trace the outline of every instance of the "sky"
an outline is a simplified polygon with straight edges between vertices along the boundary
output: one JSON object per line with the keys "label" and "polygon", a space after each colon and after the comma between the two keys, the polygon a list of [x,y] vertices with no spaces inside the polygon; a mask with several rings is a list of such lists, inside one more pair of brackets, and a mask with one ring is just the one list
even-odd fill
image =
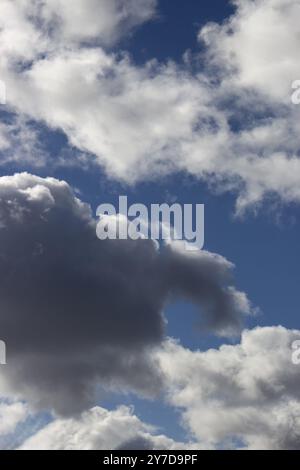
{"label": "sky", "polygon": [[[0,337],[7,345],[7,364],[0,367],[0,448],[27,449],[300,449],[300,367],[292,362],[292,343],[300,338],[298,317],[300,181],[299,137],[300,107],[292,103],[292,83],[299,78],[300,1],[290,0],[171,0],[74,0],[72,9],[63,0],[2,0],[0,7],[0,79],[6,86],[6,101],[0,107],[0,304]],[[96,236],[96,208],[104,202],[118,207],[119,195],[127,195],[130,204],[205,204],[205,249],[188,255],[180,245],[156,246],[150,241],[99,241]]]}

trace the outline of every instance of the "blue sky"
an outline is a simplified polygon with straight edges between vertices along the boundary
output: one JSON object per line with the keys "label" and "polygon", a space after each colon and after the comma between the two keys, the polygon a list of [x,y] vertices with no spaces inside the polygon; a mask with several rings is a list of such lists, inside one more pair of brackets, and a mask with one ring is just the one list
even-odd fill
{"label": "blue sky", "polygon": [[[298,315],[299,302],[298,298],[300,275],[298,256],[299,251],[300,215],[298,196],[287,196],[290,187],[297,184],[290,173],[281,173],[291,175],[291,185],[287,179],[284,190],[276,174],[270,182],[260,180],[260,170],[255,167],[245,184],[249,191],[246,196],[257,190],[259,194],[254,204],[248,204],[244,213],[237,214],[236,203],[240,190],[235,182],[227,192],[220,183],[224,175],[212,181],[192,170],[178,169],[162,177],[152,176],[149,169],[149,178],[140,177],[136,182],[113,176],[118,172],[94,163],[89,165],[73,164],[53,165],[58,155],[64,155],[67,161],[82,151],[80,145],[76,148],[73,131],[64,132],[64,123],[60,129],[60,120],[52,116],[39,119],[39,114],[18,111],[14,106],[8,109],[3,106],[1,114],[2,122],[8,117],[19,115],[29,117],[27,124],[37,134],[43,153],[47,154],[46,164],[32,166],[25,158],[2,164],[0,172],[2,176],[25,170],[41,177],[53,176],[59,180],[64,180],[73,188],[80,199],[90,204],[94,214],[99,203],[111,203],[117,206],[119,195],[127,195],[130,203],[143,203],[147,205],[175,200],[179,203],[205,204],[205,250],[222,255],[235,265],[234,276],[236,289],[246,293],[253,307],[254,314],[244,319],[244,325],[247,329],[282,326],[287,330],[299,328]],[[197,40],[197,34],[204,25],[211,22],[222,24],[236,11],[230,2],[222,0],[159,0],[156,12],[149,20],[115,42],[106,46],[106,54],[119,54],[124,50],[131,57],[131,66],[143,68],[148,61],[155,59],[163,65],[173,60],[179,69],[184,68],[183,54],[188,50],[200,64],[198,71],[188,71],[190,81],[203,72],[205,46]],[[125,393],[109,392],[98,404],[111,411],[120,405],[133,406],[141,421],[158,426],[162,434],[181,442],[190,442],[196,434],[181,425],[182,417],[180,411],[162,395],[159,399],[153,401],[139,398],[133,393]],[[166,331],[167,336],[177,339],[182,346],[192,351],[205,351],[225,344],[236,345],[240,342],[240,337],[222,338],[203,332],[197,325],[197,308],[190,303],[182,301],[167,306],[165,313],[168,323]],[[260,121],[267,121],[269,106],[282,116],[286,112],[273,96],[264,101],[260,94],[265,92],[262,85],[255,100],[250,93],[255,94],[256,78],[246,79],[243,83],[250,83],[247,98],[255,103],[254,117],[251,125],[255,126],[255,117],[260,115]],[[243,170],[233,162],[231,181],[244,178]],[[286,143],[287,149],[279,144],[275,151],[286,151],[288,163],[292,150],[292,144]],[[237,133],[246,125],[246,112],[239,114]],[[37,432],[30,418],[25,427],[29,435]],[[34,423],[49,419],[49,415],[47,410]],[[268,155],[268,149],[259,147],[260,157]],[[88,144],[83,153],[94,158]],[[270,158],[269,175],[277,163]],[[14,142],[13,151],[20,150],[20,143]],[[126,171],[129,176],[135,167],[129,166]],[[272,0],[260,0],[261,4],[271,4]],[[16,436],[25,429],[21,426],[16,432]],[[255,107],[260,99],[261,109]],[[54,122],[52,130],[48,122]],[[169,115],[171,123],[175,116]],[[260,193],[265,183],[267,188]],[[211,48],[216,47],[213,39]],[[98,113],[95,108],[90,113]],[[23,141],[23,151],[27,143]],[[78,99],[74,93],[74,102]]]}
{"label": "blue sky", "polygon": [[215,21],[220,22],[233,13],[233,8],[229,1],[219,0],[197,2],[192,0],[188,0],[185,4],[180,0],[175,0],[171,3],[166,0],[161,0],[159,8],[159,12],[156,19],[146,25],[138,31],[126,45],[137,62],[143,62],[155,58],[162,61],[170,59],[181,61],[184,53],[188,50],[198,50],[197,37],[197,33],[201,26],[210,21]]}

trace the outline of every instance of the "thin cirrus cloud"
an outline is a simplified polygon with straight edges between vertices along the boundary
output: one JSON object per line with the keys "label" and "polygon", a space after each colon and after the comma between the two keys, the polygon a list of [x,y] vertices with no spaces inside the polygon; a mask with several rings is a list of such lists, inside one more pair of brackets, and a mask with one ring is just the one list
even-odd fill
{"label": "thin cirrus cloud", "polygon": [[76,198],[67,183],[51,178],[44,179],[25,173],[0,178],[0,251],[1,261],[0,332],[10,349],[9,366],[0,370],[1,394],[28,400],[35,406],[53,410],[61,414],[75,414],[94,404],[96,386],[118,390],[133,390],[144,396],[156,396],[163,388],[163,375],[153,358],[152,351],[160,346],[165,336],[165,322],[163,311],[167,302],[181,298],[194,303],[202,314],[204,327],[220,335],[231,335],[240,331],[244,315],[251,314],[252,308],[245,294],[236,290],[233,285],[232,274],[233,265],[221,256],[203,251],[190,254],[173,243],[160,251],[152,240],[99,240],[96,236],[96,222],[92,217],[90,207]]}
{"label": "thin cirrus cloud", "polygon": [[[130,183],[178,171],[185,171],[204,181],[212,182],[222,189],[234,190],[237,194],[237,210],[242,211],[246,206],[260,202],[268,194],[276,195],[286,202],[299,200],[299,107],[291,104],[291,84],[297,77],[297,53],[299,46],[298,4],[292,0],[266,0],[235,2],[237,12],[221,26],[211,23],[203,27],[198,37],[205,45],[204,53],[191,59],[186,55],[184,67],[170,61],[164,64],[153,61],[140,66],[135,65],[128,54],[111,52],[109,46],[136,25],[155,17],[155,1],[134,2],[78,1],[72,12],[59,0],[48,0],[44,3],[19,0],[13,3],[5,1],[1,3],[0,10],[2,20],[0,74],[8,85],[8,109],[47,125],[49,129],[58,129],[64,132],[72,146],[84,153],[91,163],[98,163],[110,177]],[[192,74],[189,60],[202,64]],[[90,17],[94,5],[101,10],[101,15]],[[68,164],[76,163],[76,156],[70,154]],[[36,163],[41,165],[41,154],[36,154]],[[9,38],[16,34],[16,39],[12,44]],[[79,20],[82,27],[74,28]],[[85,27],[91,22],[92,28]]]}

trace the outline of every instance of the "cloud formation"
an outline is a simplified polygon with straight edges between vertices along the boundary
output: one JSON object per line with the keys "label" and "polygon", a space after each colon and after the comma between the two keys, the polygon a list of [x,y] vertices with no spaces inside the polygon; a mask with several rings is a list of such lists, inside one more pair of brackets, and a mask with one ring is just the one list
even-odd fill
{"label": "cloud formation", "polygon": [[123,34],[128,33],[135,27],[152,18],[155,15],[157,0],[94,0],[74,0],[71,7],[62,0],[13,0],[3,0],[0,7],[1,17],[0,21],[1,27],[1,44],[0,49],[2,63],[37,59],[42,54],[59,50],[61,48],[73,48],[83,43],[88,44],[101,44],[107,46],[113,45]]}
{"label": "cloud formation", "polygon": [[151,355],[153,349],[160,346],[165,336],[165,324],[163,310],[167,302],[181,298],[193,302],[198,306],[205,327],[219,335],[239,333],[244,315],[252,312],[247,296],[233,288],[232,275],[233,265],[221,256],[206,252],[185,252],[180,245],[172,244],[160,251],[152,240],[99,240],[96,235],[96,222],[92,217],[90,207],[76,198],[67,183],[51,178],[45,179],[24,173],[0,178],[0,332],[7,345],[8,365],[0,370],[1,395],[14,393],[40,407],[66,414],[80,411],[93,404],[96,385],[123,390],[134,390],[146,396],[156,395],[161,388],[163,380],[161,373]]}
{"label": "cloud formation", "polygon": [[218,350],[212,349],[205,352],[192,352],[171,341],[166,343],[165,350],[160,356],[162,368],[169,379],[169,399],[172,404],[182,410],[184,424],[202,446],[220,448],[241,447],[250,449],[277,450],[292,450],[299,449],[300,435],[300,381],[299,368],[292,364],[292,342],[300,336],[300,331],[287,330],[283,327],[268,327],[245,331],[242,336],[241,343],[233,346],[225,345]]}
{"label": "cloud formation", "polygon": [[0,402],[0,436],[8,435],[13,432],[18,424],[24,422],[28,416],[29,410],[26,404],[18,402],[6,403],[8,402]]}
{"label": "cloud formation", "polygon": [[84,413],[78,418],[58,419],[48,425],[23,443],[20,447],[21,450],[116,450],[151,450],[155,449],[159,450],[168,449],[168,450],[188,448],[186,444],[176,442],[163,435],[158,434],[158,430],[153,427],[142,422],[134,413],[132,409],[123,406],[113,411],[109,411],[99,407],[96,407]]}
{"label": "cloud formation", "polygon": [[240,343],[233,345],[224,345],[218,349],[211,349],[204,352],[188,350],[171,339],[167,340],[155,354],[165,378],[165,391],[168,402],[182,413],[182,424],[188,432],[189,442],[180,443],[159,434],[159,430],[141,421],[134,413],[133,409],[123,406],[114,411],[109,411],[99,407],[88,410],[82,414],[72,418],[55,419],[23,442],[20,449],[94,449],[146,450],[177,449],[224,449],[275,450],[298,450],[300,433],[299,376],[299,367],[292,364],[292,343],[300,337],[300,331],[287,329],[283,327],[263,327],[244,332]]}
{"label": "cloud formation", "polygon": [[[99,164],[110,177],[131,183],[178,171],[184,171],[223,190],[233,190],[238,194],[237,209],[241,211],[250,204],[257,204],[267,195],[274,195],[287,202],[299,200],[299,132],[300,108],[291,104],[292,82],[298,78],[297,63],[299,40],[298,4],[292,0],[255,0],[235,1],[236,13],[221,25],[211,23],[204,26],[199,34],[199,39],[206,47],[200,57],[186,57],[184,67],[170,61],[163,64],[153,61],[141,66],[135,65],[128,54],[112,52],[107,46],[131,27],[155,16],[155,1],[136,2],[77,0],[72,12],[61,0],[48,0],[44,2],[18,0],[14,2],[2,1],[0,8],[1,28],[0,39],[0,75],[7,83],[8,93],[7,102],[10,110],[64,132],[72,146],[83,152],[92,164]],[[76,163],[76,157],[69,154],[69,164]],[[95,9],[101,9],[101,15],[92,15]],[[36,163],[41,164],[43,159],[37,154]],[[7,162],[7,155],[4,148],[3,159]]]}
{"label": "cloud formation", "polygon": [[297,0],[232,0],[237,9],[235,14],[221,25],[211,23],[207,25],[200,31],[199,40],[205,42],[208,47],[210,59],[215,65],[224,67],[226,71],[235,81],[237,86],[247,88],[253,88],[260,91],[278,102],[289,104],[290,100],[291,84],[299,75],[298,55],[299,47],[299,34],[300,28],[299,23],[300,5]]}
{"label": "cloud formation", "polygon": [[[226,446],[271,449],[299,449],[300,419],[298,370],[292,365],[290,345],[300,332],[273,327],[244,332],[240,344],[203,352],[192,352],[165,338],[166,328],[163,310],[167,303],[180,298],[192,302],[198,307],[204,327],[220,335],[230,335],[240,330],[243,316],[252,312],[246,295],[234,289],[232,277],[233,265],[221,256],[205,252],[185,253],[180,244],[171,244],[160,250],[149,240],[99,242],[95,235],[95,224],[90,208],[76,197],[67,183],[49,178],[43,179],[26,173],[0,179],[0,336],[8,345],[8,366],[0,370],[0,395],[26,400],[35,407],[72,417],[57,419],[25,443],[28,448],[79,448],[79,440],[87,448],[175,448],[178,444],[157,434],[124,407],[112,413],[97,407],[89,410],[103,389],[133,391],[147,397],[156,395],[167,388],[170,403],[183,410],[184,423],[193,434],[198,447],[211,448]],[[119,40],[132,34],[136,27],[155,17],[157,2],[153,0],[73,0],[71,9],[63,0],[2,0],[0,7],[0,78],[7,84],[7,107],[1,113],[0,136],[0,162],[36,166],[49,165],[47,153],[41,142],[41,125],[49,132],[57,130],[65,134],[72,152],[54,157],[55,164],[99,164],[110,177],[130,184],[179,171],[186,172],[222,190],[234,191],[237,195],[237,211],[259,203],[268,195],[280,197],[283,202],[300,201],[299,125],[300,108],[291,104],[291,84],[298,76],[298,52],[300,47],[299,2],[292,0],[235,0],[236,12],[221,24],[207,23],[198,34],[204,49],[201,54],[185,54],[184,64],[151,62],[138,66],[127,52],[115,50]],[[28,416],[28,406],[20,402],[0,403],[0,435],[9,433]],[[88,436],[85,430],[93,428],[93,434]]]}

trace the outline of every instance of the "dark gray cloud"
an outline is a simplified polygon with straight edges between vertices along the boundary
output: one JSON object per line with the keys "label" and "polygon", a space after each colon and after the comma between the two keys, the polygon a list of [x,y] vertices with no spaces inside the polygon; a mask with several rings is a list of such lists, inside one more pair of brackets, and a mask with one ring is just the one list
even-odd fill
{"label": "dark gray cloud", "polygon": [[139,436],[137,435],[136,437],[127,441],[126,441],[119,446],[116,450],[154,450],[154,445],[152,441],[148,438],[146,438],[143,436]]}
{"label": "dark gray cloud", "polygon": [[249,306],[245,296],[230,287],[230,273],[232,265],[223,258],[206,252],[188,253],[175,246],[166,247],[161,254],[150,240],[128,241],[101,241],[97,239],[90,207],[76,198],[67,183],[48,178],[44,179],[27,174],[18,175],[0,178],[0,337],[6,341],[8,349],[8,365],[0,371],[0,394],[11,391],[41,407],[52,408],[63,415],[78,412],[93,404],[95,385],[134,390],[140,393],[153,396],[161,389],[163,378],[151,354],[152,350],[162,343],[165,333],[163,310],[166,302],[178,296],[194,301],[209,319],[209,326],[217,332],[232,331],[240,325],[241,314],[249,312]]}

